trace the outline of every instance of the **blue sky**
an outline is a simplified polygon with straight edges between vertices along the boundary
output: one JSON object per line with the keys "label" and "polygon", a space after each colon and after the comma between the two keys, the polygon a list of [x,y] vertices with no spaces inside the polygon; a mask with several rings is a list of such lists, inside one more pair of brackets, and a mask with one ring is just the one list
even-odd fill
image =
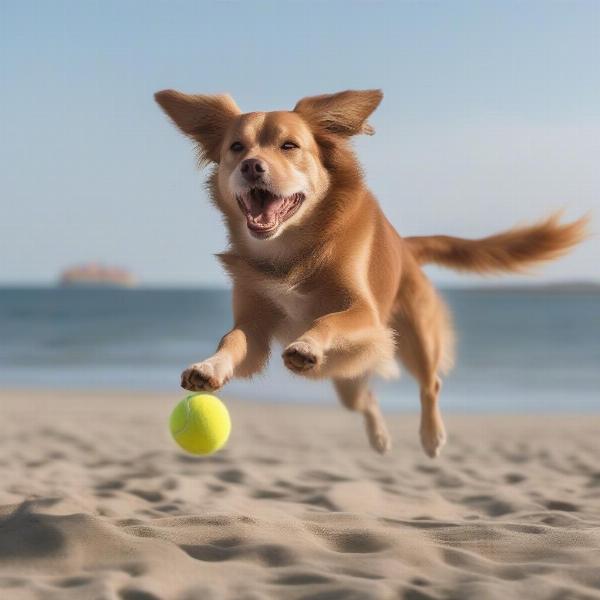
{"label": "blue sky", "polygon": [[[148,284],[220,284],[226,281],[212,255],[225,247],[225,232],[202,187],[204,174],[196,169],[191,145],[169,124],[152,100],[153,91],[169,87],[191,92],[230,92],[243,110],[291,108],[301,96],[350,88],[383,88],[386,97],[372,120],[378,134],[355,141],[372,188],[400,234],[444,233],[477,237],[562,207],[570,217],[595,209],[595,232],[600,214],[600,2],[199,2],[165,1],[37,2],[1,0],[0,5],[0,206],[0,283],[52,282],[63,266],[91,259],[128,266]],[[597,235],[568,257],[541,270],[538,279],[600,279],[600,240]],[[434,268],[431,275],[439,282],[474,281]]]}

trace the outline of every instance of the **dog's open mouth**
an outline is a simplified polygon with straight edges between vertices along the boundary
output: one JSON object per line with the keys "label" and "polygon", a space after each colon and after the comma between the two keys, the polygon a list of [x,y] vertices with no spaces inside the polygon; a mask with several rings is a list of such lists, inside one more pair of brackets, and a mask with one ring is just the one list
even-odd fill
{"label": "dog's open mouth", "polygon": [[303,193],[298,193],[287,196],[278,196],[263,188],[251,188],[246,192],[237,196],[238,203],[247,220],[247,226],[254,237],[267,238],[274,234],[278,227],[295,213],[303,202],[305,197]]}

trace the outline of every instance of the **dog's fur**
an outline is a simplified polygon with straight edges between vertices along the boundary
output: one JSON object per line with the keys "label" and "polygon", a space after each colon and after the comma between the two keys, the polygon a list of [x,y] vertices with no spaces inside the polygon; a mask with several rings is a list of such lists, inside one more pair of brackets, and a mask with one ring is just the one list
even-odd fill
{"label": "dog's fur", "polygon": [[[398,374],[398,358],[420,384],[422,446],[429,456],[436,457],[447,438],[438,405],[441,377],[452,365],[453,345],[452,324],[446,307],[421,269],[422,264],[435,263],[460,270],[484,273],[517,271],[533,263],[558,257],[585,237],[586,218],[562,225],[556,215],[540,223],[477,240],[440,236],[401,238],[383,214],[375,198],[366,187],[349,140],[355,134],[374,132],[366,120],[383,98],[380,90],[350,91],[302,99],[291,112],[242,113],[229,96],[188,95],[166,89],[154,97],[177,126],[197,143],[201,163],[215,163],[209,182],[212,199],[223,214],[229,232],[230,250],[218,256],[233,280],[234,328],[222,338],[215,355],[184,370],[181,385],[190,391],[217,390],[233,377],[250,377],[265,367],[273,339],[283,344],[283,362],[295,374],[313,378],[331,378],[344,406],[363,414],[371,446],[382,454],[390,448],[390,438],[368,380],[376,373],[388,377]],[[248,165],[257,170],[255,182],[247,181]]]}

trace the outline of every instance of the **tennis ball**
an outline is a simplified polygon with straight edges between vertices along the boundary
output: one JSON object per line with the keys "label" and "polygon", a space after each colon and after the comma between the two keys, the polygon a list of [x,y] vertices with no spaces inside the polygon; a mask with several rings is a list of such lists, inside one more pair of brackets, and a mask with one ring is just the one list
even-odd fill
{"label": "tennis ball", "polygon": [[182,449],[194,454],[207,455],[217,451],[224,446],[228,439],[231,428],[230,416],[226,407],[217,397],[204,393],[198,393],[189,395],[177,404],[171,414],[169,423],[172,436]]}

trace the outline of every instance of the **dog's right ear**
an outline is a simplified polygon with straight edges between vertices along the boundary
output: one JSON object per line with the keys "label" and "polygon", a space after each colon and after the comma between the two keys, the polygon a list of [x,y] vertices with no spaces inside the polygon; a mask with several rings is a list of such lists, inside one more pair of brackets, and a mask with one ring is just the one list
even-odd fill
{"label": "dog's right ear", "polygon": [[226,129],[234,118],[241,113],[234,100],[228,95],[189,95],[173,90],[164,90],[156,93],[154,97],[157,102],[182,132],[193,139],[199,144],[200,158],[202,162],[219,162],[221,145]]}

